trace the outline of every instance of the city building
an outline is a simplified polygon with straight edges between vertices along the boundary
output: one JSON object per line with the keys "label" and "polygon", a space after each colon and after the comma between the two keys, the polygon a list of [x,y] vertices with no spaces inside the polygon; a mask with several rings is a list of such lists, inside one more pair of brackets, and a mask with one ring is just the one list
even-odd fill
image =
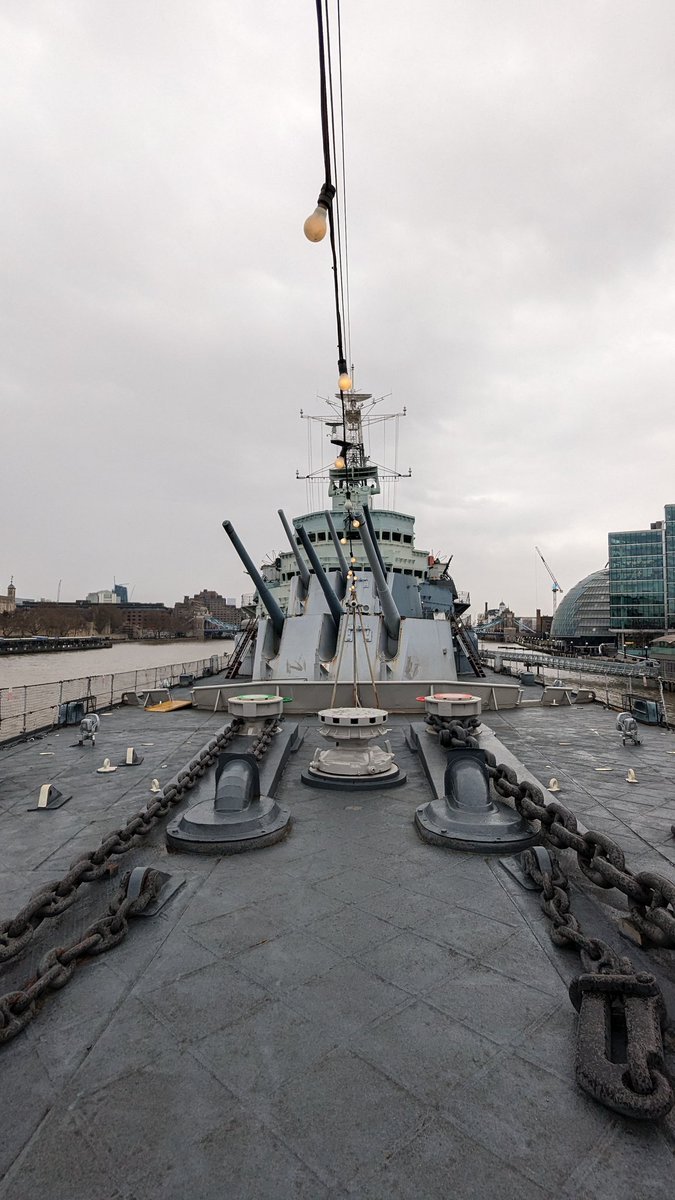
{"label": "city building", "polygon": [[8,586],[6,594],[0,594],[0,613],[13,613],[16,608],[16,590],[12,579]]}
{"label": "city building", "polygon": [[154,602],[142,603],[121,603],[121,611],[123,615],[125,629],[130,637],[135,637],[168,635],[173,632],[173,611],[161,602]]}
{"label": "city building", "polygon": [[120,604],[120,596],[113,590],[101,590],[88,593],[86,599],[87,603],[92,604]]}
{"label": "city building", "polygon": [[215,591],[205,589],[191,598],[185,597],[182,604],[200,608],[204,608],[209,615],[227,623],[239,625],[240,621],[240,612],[237,608],[234,600],[225,598]]}
{"label": "city building", "polygon": [[520,634],[526,636],[534,636],[541,640],[547,639],[550,635],[551,625],[553,618],[547,614],[542,615],[541,610],[537,608],[535,617],[525,616],[518,617],[517,621]]}
{"label": "city building", "polygon": [[585,577],[569,589],[559,604],[552,620],[550,635],[552,641],[564,644],[567,650],[598,650],[601,645],[615,644],[616,636],[610,629],[610,572],[606,567]]}
{"label": "city building", "polygon": [[120,603],[125,604],[129,603],[128,588],[124,585],[115,583],[113,589],[114,594],[119,598]]}
{"label": "city building", "polygon": [[610,628],[618,633],[622,643],[626,635],[664,632],[675,628],[675,503],[665,506],[664,519],[652,523],[649,529],[614,532],[608,534]]}
{"label": "city building", "polygon": [[232,629],[238,628],[241,624],[242,613],[232,600],[224,598],[217,592],[205,589],[191,597],[185,596],[182,602],[177,602],[174,608],[176,618],[192,636],[202,638],[206,636],[227,636]]}

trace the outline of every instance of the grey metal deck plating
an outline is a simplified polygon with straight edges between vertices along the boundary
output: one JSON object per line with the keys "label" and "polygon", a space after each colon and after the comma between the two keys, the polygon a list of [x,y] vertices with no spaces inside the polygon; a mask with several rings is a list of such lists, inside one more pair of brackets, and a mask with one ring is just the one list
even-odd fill
{"label": "grey metal deck plating", "polygon": [[[548,1196],[659,1200],[674,1192],[673,1124],[651,1129],[620,1119],[585,1098],[575,1085],[572,1067],[575,1019],[565,985],[578,966],[573,955],[554,948],[536,895],[522,891],[495,861],[422,845],[411,824],[415,806],[428,793],[419,764],[404,745],[405,721],[393,721],[392,739],[409,784],[399,791],[344,795],[301,787],[299,777],[319,739],[310,725],[305,746],[290,760],[278,798],[294,812],[290,839],[268,850],[225,859],[165,854],[161,830],[122,862],[161,864],[187,876],[187,884],[157,918],[136,921],[121,947],[81,967],[64,991],[53,995],[25,1033],[1,1050],[1,1200],[183,1200],[187,1197],[270,1198],[500,1197],[539,1200]],[[124,709],[105,715],[95,751],[69,749],[71,730],[0,753],[0,913],[11,916],[39,883],[57,877],[76,855],[145,801],[152,776],[167,780],[223,722],[223,716],[187,710],[169,715]],[[610,715],[595,707],[576,710],[520,710],[486,718],[497,733],[545,783],[554,773],[564,786],[560,797],[587,823],[625,839],[631,866],[651,865],[665,873],[675,850],[666,828],[675,817],[675,738],[645,728],[645,747],[622,751]],[[114,882],[85,885],[81,902],[58,920],[43,923],[29,954],[0,972],[3,992],[25,978],[43,950],[86,925],[105,905]],[[47,779],[72,790],[73,799],[61,810],[40,815],[23,811]],[[116,762],[131,743],[146,755],[142,766],[101,777],[94,772],[105,754]],[[597,774],[594,766],[629,762],[641,783],[628,786],[623,773]],[[611,919],[606,900],[601,910],[588,886],[585,904],[603,920]]]}

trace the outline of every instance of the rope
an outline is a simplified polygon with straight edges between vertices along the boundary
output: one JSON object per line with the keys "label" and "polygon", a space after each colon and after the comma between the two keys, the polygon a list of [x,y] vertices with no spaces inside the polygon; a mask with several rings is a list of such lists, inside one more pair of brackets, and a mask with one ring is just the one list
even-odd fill
{"label": "rope", "polygon": [[380,708],[381,706],[374,675],[367,643],[366,635],[361,608],[358,609],[365,652],[373,691],[377,707]]}

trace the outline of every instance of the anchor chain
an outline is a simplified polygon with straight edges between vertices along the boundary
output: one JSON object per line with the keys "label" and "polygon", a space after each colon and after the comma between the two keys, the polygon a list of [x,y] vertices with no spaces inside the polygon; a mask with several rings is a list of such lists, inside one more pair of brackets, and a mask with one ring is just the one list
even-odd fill
{"label": "anchor chain", "polygon": [[[541,889],[541,905],[551,923],[550,936],[557,945],[574,947],[579,953],[584,973],[572,980],[569,989],[570,998],[579,1015],[575,1069],[576,1078],[581,1087],[604,1105],[635,1119],[658,1120],[672,1109],[675,1097],[665,1071],[662,1031],[667,1019],[665,1002],[654,976],[636,970],[628,958],[617,954],[604,940],[586,935],[570,909],[569,882],[555,855],[550,855],[551,869],[544,868],[535,850],[525,850],[519,858],[523,869]],[[625,1039],[625,1047],[614,1062],[611,1057],[613,1025]]]}
{"label": "anchor chain", "polygon": [[275,735],[279,732],[280,726],[277,717],[269,717],[265,719],[263,728],[256,740],[252,744],[250,752],[256,760],[261,761],[272,742]]}
{"label": "anchor chain", "polygon": [[[556,800],[546,801],[542,790],[528,781],[519,781],[513,768],[498,763],[492,752],[485,751],[487,770],[499,795],[512,801],[518,813],[527,821],[540,823],[542,840],[550,843],[557,849],[569,849],[575,852],[580,870],[595,885],[602,888],[616,888],[627,897],[632,922],[645,939],[660,947],[675,947],[675,884],[657,873],[646,871],[634,873],[626,865],[625,856],[620,846],[605,834],[591,830],[581,834],[575,814]],[[478,738],[459,721],[444,722],[440,736],[441,744],[453,748],[461,747],[478,748]]]}
{"label": "anchor chain", "polygon": [[157,895],[162,885],[162,874],[153,870],[147,870],[139,894],[133,898],[127,895],[127,887],[131,872],[125,874],[121,887],[103,916],[93,922],[76,941],[49,949],[40,960],[35,977],[25,983],[21,989],[0,996],[0,1045],[8,1042],[24,1029],[37,1014],[39,1002],[50,992],[64,987],[72,977],[79,962],[87,958],[104,953],[118,945],[128,933],[129,918],[140,915]]}
{"label": "anchor chain", "polygon": [[186,794],[215,762],[221,752],[235,738],[243,723],[242,718],[236,717],[203,746],[196,756],[165,785],[161,792],[123,825],[104,838],[97,848],[77,858],[62,878],[46,884],[31,896],[28,902],[15,916],[0,923],[0,964],[9,961],[24,950],[32,939],[36,930],[45,919],[57,917],[76,902],[80,885],[115,873],[118,865],[108,860],[122,855],[137,845]]}

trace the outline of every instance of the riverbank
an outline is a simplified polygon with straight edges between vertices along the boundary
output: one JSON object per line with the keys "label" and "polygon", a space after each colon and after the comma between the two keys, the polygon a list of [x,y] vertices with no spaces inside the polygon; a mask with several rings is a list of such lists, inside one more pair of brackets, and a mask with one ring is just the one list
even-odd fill
{"label": "riverbank", "polygon": [[60,637],[34,636],[27,638],[0,638],[0,656],[5,656],[21,654],[37,654],[81,651],[96,649],[108,649],[112,647],[112,640],[107,637]]}
{"label": "riverbank", "polygon": [[[131,695],[145,692],[151,688],[175,686],[186,675],[199,679],[219,673],[226,663],[232,643],[219,642],[219,652],[214,654],[211,642],[182,643],[181,649],[185,652],[179,661],[167,651],[167,647],[136,647],[137,661],[118,662],[115,671],[85,671],[77,677],[67,666],[76,658],[86,658],[88,664],[99,653],[111,665],[116,651],[90,652],[81,655],[47,656],[48,662],[38,656],[37,671],[43,665],[53,665],[52,660],[58,658],[66,675],[47,681],[43,678],[30,683],[8,683],[0,666],[0,742],[9,741],[67,723],[77,723],[85,713],[110,709],[121,703],[125,693]],[[161,658],[156,654],[153,662],[143,664],[142,651],[161,651]],[[198,656],[193,648],[202,649],[206,646],[209,654]]]}
{"label": "riverbank", "polygon": [[116,641],[107,649],[42,654],[38,653],[0,658],[0,688],[7,688],[59,682],[77,677],[138,671],[156,667],[179,665],[229,653],[234,643],[227,639],[218,641],[190,639],[140,641]]}

